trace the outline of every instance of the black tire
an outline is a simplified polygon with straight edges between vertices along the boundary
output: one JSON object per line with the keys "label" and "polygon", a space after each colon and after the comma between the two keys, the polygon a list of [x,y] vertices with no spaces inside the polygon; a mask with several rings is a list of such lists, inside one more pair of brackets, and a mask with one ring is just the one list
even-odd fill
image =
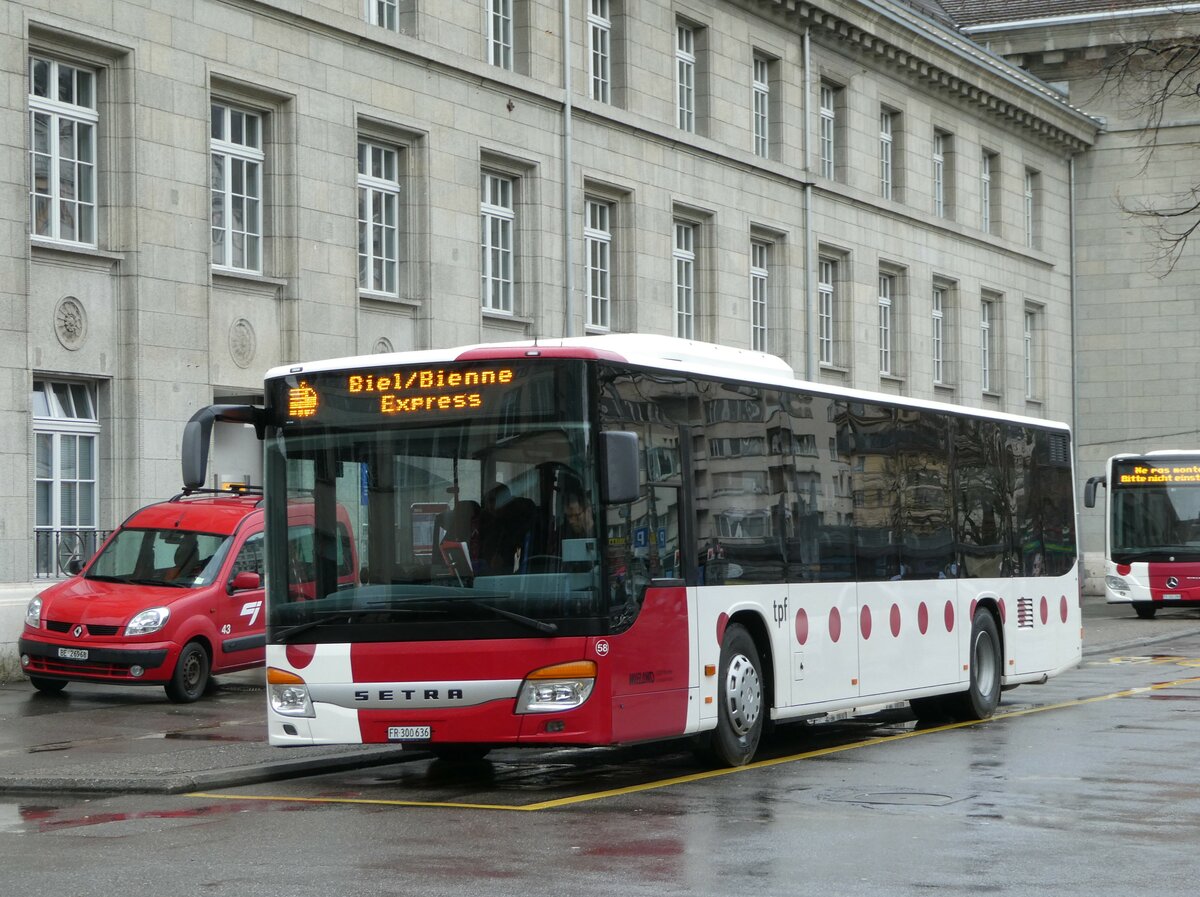
{"label": "black tire", "polygon": [[450,763],[468,763],[482,761],[490,752],[491,748],[483,745],[463,744],[448,744],[446,745],[431,745],[429,749],[438,761]]}
{"label": "black tire", "polygon": [[1139,619],[1153,619],[1157,610],[1157,605],[1151,602],[1133,602],[1133,608],[1136,614]]}
{"label": "black tire", "polygon": [[29,680],[32,686],[39,692],[45,694],[56,694],[62,692],[68,683],[67,680],[46,678],[37,676],[30,676]]}
{"label": "black tire", "polygon": [[711,734],[708,747],[710,754],[720,763],[734,767],[746,765],[754,758],[762,734],[766,712],[765,693],[759,655],[753,639],[743,625],[733,624],[726,629],[721,649],[718,673],[720,677],[718,687],[718,719],[716,728]]}
{"label": "black tire", "polygon": [[210,662],[206,651],[198,642],[190,642],[182,649],[170,682],[164,686],[168,698],[175,703],[189,703],[197,701],[205,693],[210,681]]}
{"label": "black tire", "polygon": [[1003,665],[1000,637],[995,618],[986,608],[979,607],[973,616],[969,648],[969,685],[967,691],[946,696],[947,710],[952,718],[959,721],[983,720],[993,716],[1000,700]]}
{"label": "black tire", "polygon": [[947,709],[945,696],[939,696],[911,699],[909,703],[912,712],[918,723],[927,724],[945,721],[950,715]]}

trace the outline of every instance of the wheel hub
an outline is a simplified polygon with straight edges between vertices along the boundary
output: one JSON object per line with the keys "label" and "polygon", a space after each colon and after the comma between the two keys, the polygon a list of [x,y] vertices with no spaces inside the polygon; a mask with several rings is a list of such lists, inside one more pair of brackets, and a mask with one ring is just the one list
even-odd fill
{"label": "wheel hub", "polygon": [[726,692],[726,707],[732,728],[740,736],[746,735],[754,728],[762,709],[762,690],[760,677],[754,666],[746,656],[740,654],[732,657],[727,671]]}

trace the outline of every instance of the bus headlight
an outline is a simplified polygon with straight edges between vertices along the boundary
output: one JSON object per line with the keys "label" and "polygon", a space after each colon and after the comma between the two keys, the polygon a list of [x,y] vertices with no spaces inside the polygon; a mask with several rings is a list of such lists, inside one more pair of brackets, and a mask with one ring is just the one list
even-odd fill
{"label": "bus headlight", "polygon": [[517,699],[516,713],[560,712],[581,706],[589,697],[595,684],[596,664],[591,661],[578,661],[550,666],[531,672],[523,683]]}
{"label": "bus headlight", "polygon": [[125,636],[138,636],[157,632],[165,625],[170,615],[169,609],[162,607],[143,611],[134,616],[126,626],[125,631]]}
{"label": "bus headlight", "polygon": [[1108,574],[1105,578],[1105,583],[1106,587],[1115,592],[1123,594],[1130,591],[1130,587],[1124,578],[1116,575]]}
{"label": "bus headlight", "polygon": [[26,625],[35,629],[40,628],[40,619],[43,603],[41,597],[35,597],[28,602],[25,618]]}
{"label": "bus headlight", "polygon": [[306,684],[302,678],[293,673],[272,667],[267,670],[267,688],[270,705],[275,712],[282,716],[315,718],[315,712]]}

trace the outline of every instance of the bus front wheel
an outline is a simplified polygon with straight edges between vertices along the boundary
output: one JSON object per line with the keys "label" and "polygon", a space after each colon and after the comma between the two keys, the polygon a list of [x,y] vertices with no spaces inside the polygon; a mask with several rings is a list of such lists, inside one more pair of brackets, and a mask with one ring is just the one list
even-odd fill
{"label": "bus front wheel", "polygon": [[981,607],[976,610],[972,622],[969,661],[969,685],[967,691],[947,696],[949,710],[952,717],[960,721],[981,720],[992,716],[999,703],[1003,665],[999,633],[995,619],[988,609]]}
{"label": "bus front wheel", "polygon": [[1155,616],[1157,609],[1156,605],[1151,602],[1133,602],[1133,608],[1136,614],[1139,619],[1151,619]]}
{"label": "bus front wheel", "polygon": [[743,626],[734,624],[727,627],[722,644],[719,664],[718,709],[717,727],[712,733],[709,748],[711,754],[720,762],[729,766],[743,766],[753,758],[762,734],[765,708],[763,681],[759,656],[754,640]]}

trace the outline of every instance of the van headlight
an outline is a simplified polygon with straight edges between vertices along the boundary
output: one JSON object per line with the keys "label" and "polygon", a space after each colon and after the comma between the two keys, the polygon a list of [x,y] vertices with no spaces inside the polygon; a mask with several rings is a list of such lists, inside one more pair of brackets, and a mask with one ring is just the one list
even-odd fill
{"label": "van headlight", "polygon": [[42,597],[34,597],[29,602],[27,606],[25,618],[25,624],[31,628],[37,629],[41,627],[41,615],[43,604]]}
{"label": "van headlight", "polygon": [[299,676],[291,672],[271,667],[266,671],[268,698],[271,708],[277,713],[284,716],[315,718],[315,711],[305,681]]}
{"label": "van headlight", "polygon": [[140,636],[149,634],[159,631],[166,623],[169,618],[170,612],[168,608],[159,607],[143,611],[134,616],[125,629],[125,636]]}
{"label": "van headlight", "polygon": [[577,708],[586,702],[594,687],[596,674],[596,664],[591,661],[576,661],[543,668],[531,672],[522,684],[516,704],[516,713],[557,712]]}

